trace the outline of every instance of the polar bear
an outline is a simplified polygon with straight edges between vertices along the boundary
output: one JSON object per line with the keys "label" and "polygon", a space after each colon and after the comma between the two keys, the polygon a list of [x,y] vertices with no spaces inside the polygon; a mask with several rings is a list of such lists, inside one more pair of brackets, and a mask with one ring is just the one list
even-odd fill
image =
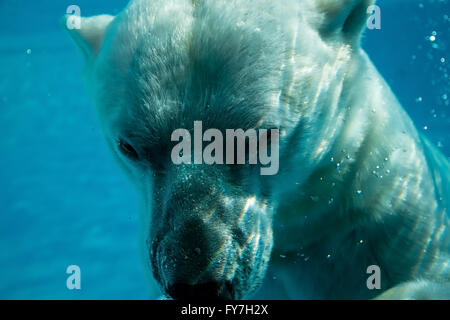
{"label": "polar bear", "polygon": [[[142,197],[142,244],[150,267],[163,292],[174,299],[195,298],[242,299],[246,298],[297,299],[446,299],[450,298],[450,242],[448,206],[450,169],[446,158],[419,133],[361,47],[360,40],[373,0],[134,0],[117,16],[104,15],[82,18],[80,28],[67,29],[85,56],[86,66],[84,74],[108,145]],[[279,173],[273,176],[263,176],[251,165],[175,165],[170,159],[171,133],[178,128],[192,130],[194,121],[202,121],[204,128],[279,129]],[[369,266],[378,266],[380,285],[374,289],[367,285]],[[69,26],[69,15],[64,24]]]}

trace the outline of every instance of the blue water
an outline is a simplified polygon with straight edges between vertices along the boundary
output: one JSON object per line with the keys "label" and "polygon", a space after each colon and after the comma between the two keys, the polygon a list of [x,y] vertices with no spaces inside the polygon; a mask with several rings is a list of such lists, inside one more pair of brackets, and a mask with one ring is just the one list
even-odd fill
{"label": "blue water", "polygon": [[[114,162],[105,145],[96,120],[92,104],[86,93],[81,78],[82,58],[67,35],[59,26],[59,19],[72,2],[57,0],[0,0],[0,299],[142,299],[159,297],[159,293],[153,284],[147,283],[139,254],[137,236],[137,195]],[[450,84],[449,80],[450,4],[448,0],[381,0],[382,30],[366,31],[362,44],[420,130],[426,134],[442,151],[446,156],[450,156]],[[126,4],[127,0],[76,0],[84,15],[119,12]],[[67,290],[66,285],[66,267],[73,264],[80,266],[82,274],[81,290]],[[435,41],[429,40],[435,31]]]}

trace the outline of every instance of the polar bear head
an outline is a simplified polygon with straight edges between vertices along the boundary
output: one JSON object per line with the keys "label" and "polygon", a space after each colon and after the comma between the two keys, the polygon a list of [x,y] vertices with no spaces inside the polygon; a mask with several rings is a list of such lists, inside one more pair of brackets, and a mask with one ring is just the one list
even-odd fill
{"label": "polar bear head", "polygon": [[[250,1],[204,0],[135,0],[117,17],[105,15],[81,19],[80,28],[68,30],[86,58],[85,75],[89,90],[96,102],[96,108],[107,143],[120,164],[140,192],[144,205],[142,224],[153,273],[163,290],[174,298],[194,297],[243,298],[255,291],[261,283],[270,258],[273,242],[272,228],[274,213],[280,197],[305,177],[321,154],[319,144],[330,132],[325,125],[316,125],[320,109],[329,103],[329,96],[319,94],[324,79],[323,70],[333,60],[345,64],[347,54],[357,47],[369,0],[293,0],[278,2],[267,0]],[[171,160],[171,135],[176,129],[184,128],[192,132],[194,121],[202,121],[204,129],[280,129],[280,173],[275,176],[262,176],[257,165],[175,165]],[[326,92],[341,83],[342,71],[329,68]],[[336,120],[331,116],[323,119],[329,125]],[[66,17],[65,24],[72,18]]]}

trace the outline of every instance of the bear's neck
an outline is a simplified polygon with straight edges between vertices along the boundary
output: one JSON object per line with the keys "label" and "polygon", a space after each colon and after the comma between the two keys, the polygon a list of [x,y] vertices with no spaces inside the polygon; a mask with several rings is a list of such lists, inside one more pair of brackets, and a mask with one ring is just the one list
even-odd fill
{"label": "bear's neck", "polygon": [[[334,132],[333,144],[320,158],[309,175],[283,196],[275,216],[273,264],[284,265],[286,257],[298,263],[298,270],[309,272],[312,278],[323,278],[318,272],[337,272],[336,278],[347,274],[349,282],[355,273],[364,275],[365,268],[374,263],[385,269],[385,286],[400,282],[399,274],[404,274],[411,270],[422,252],[418,252],[426,238],[411,229],[411,222],[422,212],[434,212],[436,206],[432,182],[420,144],[420,139],[410,119],[402,109],[386,83],[377,72],[367,57],[363,54],[359,63],[365,65],[359,67],[366,72],[349,82],[349,87],[343,86],[342,90],[347,90],[345,103],[350,103],[345,113],[342,126]],[[392,243],[398,243],[404,241],[418,241],[417,247],[400,253]],[[392,256],[391,261],[379,260],[375,252],[384,252],[383,257]],[[415,199],[429,199],[424,203],[409,203]],[[410,171],[421,172],[422,176],[410,176]],[[327,296],[328,288],[324,284],[323,296]],[[391,265],[396,265],[403,267],[401,271]],[[355,292],[355,297],[362,296]]]}

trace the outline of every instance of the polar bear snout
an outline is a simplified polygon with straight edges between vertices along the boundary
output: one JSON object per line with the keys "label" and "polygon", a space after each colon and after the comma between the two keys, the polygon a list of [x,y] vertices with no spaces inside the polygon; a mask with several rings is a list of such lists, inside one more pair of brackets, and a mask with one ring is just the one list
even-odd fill
{"label": "polar bear snout", "polygon": [[156,236],[161,241],[155,241],[151,253],[152,268],[163,289],[174,299],[196,298],[205,297],[227,299],[233,298],[229,263],[236,260],[236,256],[233,251],[235,246],[233,243],[229,243],[225,235],[227,231],[212,227],[201,219],[193,217],[187,217],[180,226],[162,236]]}
{"label": "polar bear snout", "polygon": [[217,299],[239,299],[256,290],[264,274],[270,254],[272,245],[271,215],[272,209],[266,200],[245,192],[224,179],[220,183],[212,177],[220,175],[211,168],[207,169],[193,166],[187,167],[172,167],[166,178],[158,181],[162,184],[155,186],[154,203],[149,241],[149,251],[153,274],[163,290],[173,298],[195,298],[207,296]]}

